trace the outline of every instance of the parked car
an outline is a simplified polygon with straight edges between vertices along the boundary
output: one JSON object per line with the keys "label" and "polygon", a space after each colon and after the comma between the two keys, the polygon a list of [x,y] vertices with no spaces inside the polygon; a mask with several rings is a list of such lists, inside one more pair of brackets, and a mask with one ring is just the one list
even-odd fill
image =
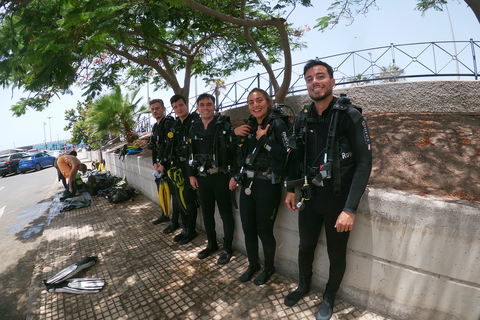
{"label": "parked car", "polygon": [[27,154],[23,153],[15,153],[11,154],[5,154],[0,156],[0,175],[3,177],[10,173],[19,173],[18,171],[18,167],[19,161]]}
{"label": "parked car", "polygon": [[46,153],[53,157],[58,158],[59,155],[63,154],[63,151],[61,150],[49,150],[51,151],[46,151]]}
{"label": "parked car", "polygon": [[39,152],[37,153],[29,154],[24,156],[20,161],[18,165],[18,171],[22,173],[32,170],[38,171],[45,167],[49,166],[53,166],[56,158],[51,156],[44,152]]}

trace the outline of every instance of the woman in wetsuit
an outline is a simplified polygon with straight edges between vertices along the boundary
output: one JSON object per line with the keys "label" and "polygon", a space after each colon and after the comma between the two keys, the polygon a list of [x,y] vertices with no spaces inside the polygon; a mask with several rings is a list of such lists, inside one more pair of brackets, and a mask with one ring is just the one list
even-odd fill
{"label": "woman in wetsuit", "polygon": [[248,104],[251,115],[246,124],[235,129],[239,146],[237,157],[240,170],[236,176],[237,183],[242,185],[240,196],[240,213],[249,264],[248,268],[239,279],[242,283],[250,280],[256,272],[260,270],[258,239],[259,237],[263,246],[265,266],[263,272],[253,280],[256,285],[265,284],[274,272],[274,261],[276,246],[276,241],[273,233],[273,229],[281,198],[281,190],[282,172],[288,158],[288,152],[282,136],[286,136],[288,129],[284,121],[274,115],[273,108],[273,103],[269,96],[264,90],[256,88],[249,93]]}

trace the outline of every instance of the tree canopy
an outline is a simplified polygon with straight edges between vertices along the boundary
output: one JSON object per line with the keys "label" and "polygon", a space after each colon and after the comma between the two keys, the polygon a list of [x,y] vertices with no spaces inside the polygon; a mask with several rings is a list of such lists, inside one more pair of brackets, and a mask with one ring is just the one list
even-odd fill
{"label": "tree canopy", "polygon": [[87,117],[91,109],[91,105],[84,102],[77,102],[77,106],[76,109],[72,109],[65,111],[65,119],[67,122],[67,126],[63,129],[66,131],[70,131],[72,136],[69,142],[76,144],[85,143],[89,149],[96,149],[100,147],[106,140],[107,142],[111,132],[100,132],[96,131],[87,124]]}
{"label": "tree canopy", "polygon": [[[310,5],[310,0],[280,0],[272,7],[268,2],[255,0],[207,0],[203,1],[183,0],[133,0],[122,2],[110,0],[86,0],[82,1],[62,0],[26,0],[17,2],[0,1],[0,82],[2,86],[23,89],[31,93],[28,98],[23,98],[11,108],[16,116],[23,115],[28,107],[38,110],[44,110],[55,96],[69,93],[72,85],[83,86],[87,99],[92,99],[104,90],[121,84],[136,87],[148,81],[153,82],[157,89],[171,87],[174,92],[188,97],[191,76],[203,76],[207,83],[212,79],[227,77],[236,71],[245,70],[255,65],[261,64],[266,67],[281,60],[285,56],[286,65],[291,66],[290,51],[302,46],[298,40],[302,34],[302,30],[291,28],[281,16],[287,5]],[[287,76],[283,83],[281,88],[287,88],[290,80]],[[275,82],[275,90],[281,87]]]}
{"label": "tree canopy", "polygon": [[136,99],[139,89],[129,94],[122,95],[120,87],[117,87],[110,93],[103,95],[94,101],[86,115],[86,122],[92,132],[103,134],[108,134],[112,138],[116,137],[121,134],[124,134],[129,144],[138,139],[138,135],[133,129],[135,124],[134,117],[149,112],[149,108],[145,106],[139,106],[139,103],[142,98]]}

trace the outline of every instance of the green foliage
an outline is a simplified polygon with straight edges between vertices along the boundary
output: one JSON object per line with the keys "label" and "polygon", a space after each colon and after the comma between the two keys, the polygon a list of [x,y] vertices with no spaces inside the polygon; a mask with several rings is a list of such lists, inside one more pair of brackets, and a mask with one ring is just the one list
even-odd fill
{"label": "green foliage", "polygon": [[107,134],[111,137],[115,137],[121,134],[125,135],[128,143],[131,143],[139,137],[133,130],[135,124],[134,117],[140,114],[148,113],[149,109],[145,106],[139,108],[138,105],[141,99],[135,100],[139,91],[138,89],[130,94],[122,95],[120,87],[116,87],[114,91],[108,94],[102,96],[92,103],[87,113],[86,121],[91,131],[102,134]]}
{"label": "green foliage", "polygon": [[68,123],[64,130],[67,131],[71,130],[71,137],[70,143],[80,144],[82,141],[91,149],[97,149],[108,140],[108,134],[96,132],[91,129],[86,122],[87,115],[90,109],[90,103],[85,103],[77,102],[77,106],[76,109],[72,109],[65,111],[65,119]]}
{"label": "green foliage", "polygon": [[370,83],[369,79],[361,74],[360,73],[348,79],[349,82],[355,82],[351,84],[353,85],[351,86],[355,86],[362,85]]}
{"label": "green foliage", "polygon": [[427,10],[432,8],[435,10],[439,11],[443,11],[443,5],[448,3],[447,2],[446,0],[422,0],[418,2],[416,6],[416,10],[422,11],[422,15],[424,15]]}
{"label": "green foliage", "polygon": [[[145,83],[150,74],[156,89],[171,87],[173,91],[187,96],[191,76],[196,75],[209,78],[224,78],[239,70],[245,70],[261,63],[260,59],[246,39],[244,31],[248,29],[257,46],[263,50],[267,63],[274,63],[282,60],[282,38],[272,25],[247,26],[222,20],[214,16],[197,11],[186,5],[186,0],[170,0],[156,1],[134,0],[122,2],[110,0],[34,0],[14,2],[0,1],[0,48],[0,85],[26,89],[31,95],[11,108],[16,115],[22,115],[28,107],[42,111],[56,96],[66,93],[72,85],[82,86],[88,99],[93,99],[107,88],[114,88],[118,84],[129,86]],[[282,0],[272,7],[269,2],[254,0],[246,1],[244,7],[236,0],[204,0],[201,4],[230,17],[250,22],[270,19],[283,13],[287,5],[311,5],[309,0]],[[303,33],[286,25],[293,50],[303,47],[297,40]],[[182,72],[184,81],[182,85],[176,77]]]}
{"label": "green foliage", "polygon": [[404,74],[404,70],[402,69],[398,66],[394,64],[390,64],[386,67],[384,66],[380,68],[382,72],[376,77],[379,78],[386,78],[386,79],[382,81],[386,82],[396,82],[400,80],[400,79],[396,78]]}

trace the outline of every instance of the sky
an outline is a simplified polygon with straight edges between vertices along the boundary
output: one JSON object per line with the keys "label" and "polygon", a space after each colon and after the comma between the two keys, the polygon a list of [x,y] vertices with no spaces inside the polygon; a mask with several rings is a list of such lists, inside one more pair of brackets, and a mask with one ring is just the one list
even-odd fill
{"label": "sky", "polygon": [[[307,44],[307,48],[292,53],[293,63],[300,63],[313,58],[326,56],[345,52],[384,46],[420,42],[445,41],[467,41],[472,39],[480,42],[480,25],[472,11],[464,1],[449,1],[448,10],[452,24],[450,25],[447,11],[440,12],[433,10],[427,11],[423,17],[419,11],[414,10],[417,0],[404,0],[400,1],[384,0],[377,0],[378,9],[374,8],[365,16],[361,15],[356,16],[354,21],[350,26],[348,21],[342,21],[334,28],[319,32],[313,28],[316,18],[325,15],[328,4],[334,1],[325,1],[313,0],[314,6],[309,8],[298,7],[288,18],[296,27],[307,26],[312,28],[301,40]],[[0,151],[16,147],[71,138],[70,133],[63,130],[66,125],[64,111],[77,107],[77,101],[83,101],[81,89],[74,86],[72,96],[68,95],[58,98],[47,108],[40,113],[29,108],[24,116],[17,117],[13,116],[9,108],[27,94],[20,91],[13,91],[8,88],[0,89],[0,117],[2,121],[0,138]],[[149,91],[146,86],[140,92],[138,97],[143,95],[142,103],[147,104],[147,94],[151,99],[160,98],[167,102],[174,93],[170,89],[153,93],[150,85]],[[230,83],[257,73],[266,72],[262,67],[257,67],[245,72],[238,73],[227,79],[225,83]],[[200,93],[209,89],[202,84],[192,81],[191,94]]]}

